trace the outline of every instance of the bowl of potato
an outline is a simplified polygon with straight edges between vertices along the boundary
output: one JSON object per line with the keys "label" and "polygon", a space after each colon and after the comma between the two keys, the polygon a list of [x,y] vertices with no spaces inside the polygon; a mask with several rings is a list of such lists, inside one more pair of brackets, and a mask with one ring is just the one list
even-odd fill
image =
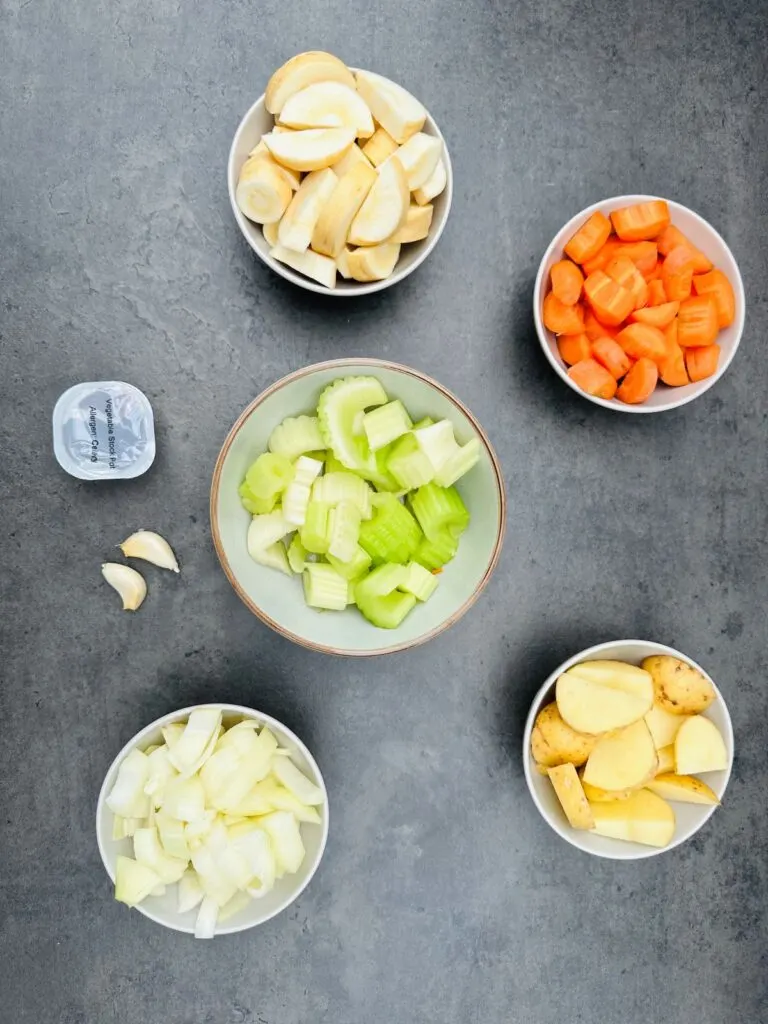
{"label": "bowl of potato", "polygon": [[528,716],[523,741],[524,772],[529,791],[542,817],[567,842],[585,852],[608,859],[633,860],[652,856],[680,845],[701,829],[721,803],[730,777],[734,745],[732,723],[724,699],[710,676],[687,656],[665,645],[641,640],[622,640],[597,645],[572,657],[551,674],[537,693]]}
{"label": "bowl of potato", "polygon": [[228,183],[230,200],[237,223],[251,248],[271,269],[293,283],[313,292],[344,296],[367,294],[386,288],[409,275],[427,258],[445,228],[452,197],[452,168],[443,136],[424,106],[403,87],[376,73],[349,67],[330,53],[311,51],[293,57],[272,74],[264,93],[244,116],[236,132],[229,154]]}

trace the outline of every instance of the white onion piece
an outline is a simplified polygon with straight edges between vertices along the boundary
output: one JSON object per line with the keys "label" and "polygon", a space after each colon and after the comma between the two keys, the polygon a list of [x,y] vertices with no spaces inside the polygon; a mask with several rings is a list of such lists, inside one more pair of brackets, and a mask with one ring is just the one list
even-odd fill
{"label": "white onion piece", "polygon": [[219,911],[219,905],[212,897],[206,896],[201,903],[196,920],[194,933],[196,938],[201,939],[212,939],[215,933],[215,929]]}
{"label": "white onion piece", "polygon": [[143,901],[160,882],[158,875],[149,867],[125,856],[118,856],[116,865],[115,888],[115,898],[129,906],[134,906]]}
{"label": "white onion piece", "polygon": [[275,776],[287,789],[291,791],[302,804],[309,805],[321,805],[324,800],[322,790],[307,778],[290,759],[286,759],[275,760],[272,771]]}
{"label": "white onion piece", "polygon": [[221,723],[221,712],[214,708],[198,708],[191,713],[183,733],[176,743],[170,748],[169,757],[172,764],[183,776],[190,776],[200,769],[210,748],[211,753],[216,741],[219,727]]}
{"label": "white onion piece", "polygon": [[180,913],[185,913],[195,908],[203,899],[205,894],[200,883],[199,878],[195,870],[190,868],[186,870],[184,874],[179,881],[178,888],[178,909]]}
{"label": "white onion piece", "polygon": [[149,760],[143,752],[136,749],[130,752],[119,766],[117,778],[111,792],[106,800],[107,806],[116,814],[126,817],[145,817],[149,809],[149,802],[143,791],[149,771]]}

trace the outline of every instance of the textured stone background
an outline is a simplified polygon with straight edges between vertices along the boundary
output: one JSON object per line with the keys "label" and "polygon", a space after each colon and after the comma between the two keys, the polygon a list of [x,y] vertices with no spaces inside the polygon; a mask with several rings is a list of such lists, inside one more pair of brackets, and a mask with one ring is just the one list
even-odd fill
{"label": "textured stone background", "polygon": [[[0,12],[0,311],[2,738],[0,1019],[18,1024],[365,1024],[437,1022],[755,1024],[768,1020],[765,617],[766,583],[766,225],[768,221],[767,20],[765,3],[557,2],[229,2],[4,0]],[[334,660],[293,647],[248,615],[217,567],[206,518],[209,480],[218,448],[237,413],[265,384],[308,362],[341,355],[381,355],[433,372],[481,417],[503,459],[510,499],[508,538],[500,567],[480,604],[451,633],[414,652],[368,663]],[[213,699],[243,702],[281,717],[309,742],[325,771],[332,798],[332,836],[320,874],[289,913],[241,937],[196,944],[114,904],[93,837],[94,806],[104,771],[122,743],[149,720],[180,705]],[[448,229],[428,264],[396,289],[358,303],[323,300],[287,286],[252,257],[231,216],[225,186],[225,158],[236,125],[276,65],[297,51],[318,46],[401,81],[428,104],[449,141],[458,186]],[[538,818],[519,767],[522,724],[533,692],[560,660],[594,642],[628,635],[669,642],[706,664],[728,697],[737,733],[737,759],[727,803],[695,841],[662,857],[634,865],[596,861],[571,850]],[[665,194],[695,208],[724,234],[741,265],[749,301],[740,358],[712,393],[676,413],[636,419],[594,409],[559,383],[537,349],[530,314],[531,285],[542,250],[567,217],[600,197],[635,191]],[[160,453],[152,473],[130,485],[86,485],[65,477],[52,459],[49,419],[57,394],[74,381],[115,376],[143,387],[155,406]],[[146,524],[171,537],[184,568],[180,580],[149,569],[151,596],[141,615],[123,615],[98,568],[127,531]]]}

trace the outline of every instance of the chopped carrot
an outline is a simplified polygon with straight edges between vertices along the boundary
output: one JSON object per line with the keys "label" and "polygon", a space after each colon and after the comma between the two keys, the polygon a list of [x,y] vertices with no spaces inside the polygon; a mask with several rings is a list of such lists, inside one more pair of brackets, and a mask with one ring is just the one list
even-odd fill
{"label": "chopped carrot", "polygon": [[648,287],[643,277],[632,260],[625,256],[618,256],[611,260],[605,267],[605,272],[610,278],[629,290],[632,294],[635,309],[645,305],[648,297]]}
{"label": "chopped carrot", "polygon": [[697,295],[710,294],[714,297],[717,307],[719,328],[725,328],[733,322],[735,315],[735,297],[733,288],[727,276],[720,269],[713,269],[709,273],[701,274],[695,273],[693,279],[693,288]]}
{"label": "chopped carrot", "polygon": [[566,244],[564,248],[566,254],[577,263],[582,263],[596,255],[605,243],[611,233],[611,223],[603,213],[596,211]]}
{"label": "chopped carrot", "polygon": [[661,275],[661,263],[658,258],[652,270],[643,274],[644,278],[649,284],[655,280],[660,281]]}
{"label": "chopped carrot", "polygon": [[676,317],[680,304],[676,300],[675,302],[667,302],[654,306],[648,306],[644,308],[637,309],[630,315],[630,319],[634,321],[648,324],[660,328],[666,327]]}
{"label": "chopped carrot", "polygon": [[656,360],[660,360],[664,358],[667,348],[663,333],[658,328],[642,323],[632,323],[620,331],[616,339],[618,343],[628,355],[638,360],[645,358]]}
{"label": "chopped carrot", "polygon": [[585,296],[598,320],[602,323],[612,326],[617,326],[627,317],[634,307],[634,296],[629,290],[613,280],[603,271],[596,271],[585,280],[584,287]]}
{"label": "chopped carrot", "polygon": [[663,200],[652,200],[647,202],[636,204],[616,210],[611,213],[611,220],[616,233],[621,240],[631,242],[654,239],[670,222],[670,215],[667,202]]}
{"label": "chopped carrot", "polygon": [[720,345],[713,344],[702,347],[688,348],[685,352],[685,362],[691,382],[699,381],[711,376],[716,372],[720,354]]}
{"label": "chopped carrot", "polygon": [[690,249],[694,262],[694,274],[702,273],[711,270],[713,265],[706,255],[694,246],[686,236],[674,225],[669,224],[656,239],[657,246],[660,254],[666,256],[676,247],[683,245]]}
{"label": "chopped carrot", "polygon": [[607,399],[612,399],[616,393],[616,380],[602,365],[592,358],[588,358],[579,362],[570,368],[568,375],[580,389],[591,395]]}
{"label": "chopped carrot", "polygon": [[606,336],[615,339],[619,328],[601,323],[595,316],[591,309],[587,308],[585,315],[584,330],[591,342],[601,337]]}
{"label": "chopped carrot", "polygon": [[618,381],[627,373],[631,366],[630,359],[618,343],[611,338],[606,336],[597,339],[592,344],[592,356],[598,362]]}
{"label": "chopped carrot", "polygon": [[684,354],[677,341],[678,322],[674,318],[664,331],[664,336],[667,350],[664,358],[658,362],[660,380],[670,386],[682,386],[689,383],[688,375],[685,364]]}
{"label": "chopped carrot", "polygon": [[641,241],[633,243],[622,243],[617,246],[614,252],[614,257],[625,256],[634,262],[640,272],[646,277],[654,271],[657,265],[658,253],[656,243],[652,241]]}
{"label": "chopped carrot", "polygon": [[621,243],[614,236],[610,236],[598,252],[590,259],[584,261],[582,265],[583,272],[587,276],[597,270],[604,269],[606,264],[614,256],[616,247]]}
{"label": "chopped carrot", "polygon": [[577,304],[581,294],[584,277],[578,266],[569,260],[561,260],[554,264],[551,270],[552,291],[563,304],[570,306]]}
{"label": "chopped carrot", "polygon": [[701,294],[681,301],[678,316],[678,343],[682,348],[707,346],[714,343],[718,333],[718,309],[714,295],[710,293]]}
{"label": "chopped carrot", "polygon": [[640,404],[650,397],[656,386],[658,379],[658,371],[655,361],[644,357],[637,360],[626,375],[616,394],[617,399],[627,404]]}
{"label": "chopped carrot", "polygon": [[663,284],[660,279],[655,279],[648,282],[648,306],[656,306],[665,304],[667,300]]}
{"label": "chopped carrot", "polygon": [[665,258],[661,269],[661,279],[664,285],[666,296],[669,301],[682,300],[687,298],[691,295],[693,272],[693,260],[691,252],[684,244],[673,248]]}
{"label": "chopped carrot", "polygon": [[584,330],[583,309],[577,305],[569,306],[564,303],[551,291],[544,299],[543,308],[543,318],[545,326],[551,331],[557,334],[576,334]]}
{"label": "chopped carrot", "polygon": [[591,343],[586,333],[582,333],[571,335],[560,335],[557,339],[557,345],[560,356],[566,364],[573,365],[581,361],[589,358],[591,354]]}

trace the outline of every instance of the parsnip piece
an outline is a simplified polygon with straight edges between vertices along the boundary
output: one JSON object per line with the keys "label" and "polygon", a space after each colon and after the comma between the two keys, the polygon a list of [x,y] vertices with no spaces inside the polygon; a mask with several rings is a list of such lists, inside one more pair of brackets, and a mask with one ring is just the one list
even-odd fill
{"label": "parsnip piece", "polygon": [[362,152],[364,155],[375,168],[381,165],[386,159],[397,151],[398,145],[388,132],[379,126],[362,148]]}
{"label": "parsnip piece", "polygon": [[324,205],[316,222],[311,240],[312,247],[316,252],[337,258],[344,248],[351,224],[377,179],[377,173],[366,160],[355,165],[349,172],[336,182],[335,188]]}
{"label": "parsnip piece", "polygon": [[336,283],[336,264],[334,260],[326,256],[315,253],[309,249],[301,254],[278,245],[270,251],[270,255],[275,259],[289,266],[308,277],[329,288],[334,288]]}
{"label": "parsnip piece", "polygon": [[340,159],[355,139],[354,129],[341,127],[312,129],[282,133],[271,132],[264,136],[265,144],[276,161],[286,167],[299,171],[312,171],[329,167]]}
{"label": "parsnip piece", "polygon": [[280,221],[278,229],[278,245],[301,254],[309,247],[315,227],[323,211],[324,207],[334,193],[338,180],[330,167],[319,171],[314,171],[307,174]]}
{"label": "parsnip piece", "polygon": [[279,124],[296,129],[331,127],[349,127],[354,129],[356,137],[367,138],[374,134],[373,118],[364,100],[355,89],[339,82],[322,81],[313,83],[291,97],[280,112]]}
{"label": "parsnip piece", "polygon": [[441,157],[433,173],[424,185],[413,192],[413,198],[417,204],[422,205],[426,204],[443,192],[447,184],[447,172],[444,160]]}
{"label": "parsnip piece", "polygon": [[442,155],[442,144],[440,139],[422,132],[416,132],[407,142],[400,146],[394,155],[399,159],[405,171],[410,191],[424,186],[435,170]]}
{"label": "parsnip piece", "polygon": [[402,144],[423,127],[427,114],[426,110],[420,102],[401,86],[384,77],[368,71],[357,71],[357,89],[367,104],[374,118],[392,137],[398,144]]}
{"label": "parsnip piece", "polygon": [[400,250],[400,244],[384,243],[377,246],[363,247],[352,250],[348,255],[347,264],[351,277],[358,281],[365,282],[385,279],[391,275],[399,258]]}
{"label": "parsnip piece", "polygon": [[420,206],[412,203],[408,210],[404,223],[389,241],[393,243],[408,243],[418,241],[427,237],[430,229],[433,213],[433,205]]}
{"label": "parsnip piece", "polygon": [[273,114],[279,114],[291,96],[315,82],[326,81],[336,81],[355,89],[355,79],[347,67],[332,54],[322,51],[308,51],[297,55],[286,62],[272,75],[267,85],[265,97],[265,104],[268,111]]}
{"label": "parsnip piece", "polygon": [[409,206],[410,195],[404,170],[397,157],[393,156],[378,169],[377,178],[351,225],[348,240],[349,245],[376,245],[387,240],[400,228],[406,217]]}

